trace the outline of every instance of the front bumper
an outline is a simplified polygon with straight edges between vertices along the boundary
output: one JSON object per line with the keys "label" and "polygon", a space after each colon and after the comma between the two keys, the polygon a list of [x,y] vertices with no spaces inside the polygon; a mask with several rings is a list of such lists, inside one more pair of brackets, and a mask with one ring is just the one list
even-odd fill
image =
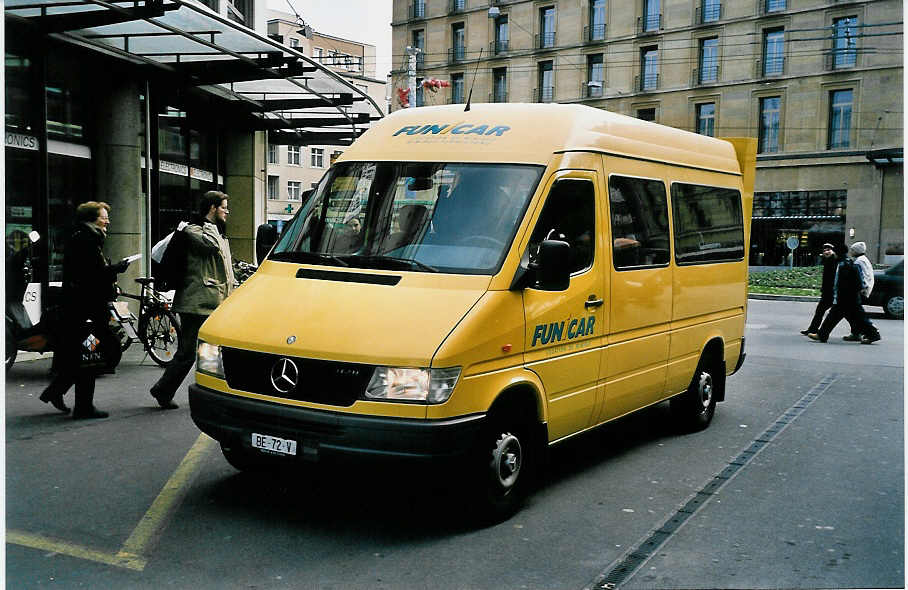
{"label": "front bumper", "polygon": [[240,397],[193,384],[189,388],[189,399],[192,419],[201,430],[227,447],[251,450],[251,433],[264,434],[297,441],[297,455],[288,460],[318,460],[327,455],[425,460],[457,458],[470,450],[486,419],[485,413],[440,420],[424,420],[368,416],[303,408]]}

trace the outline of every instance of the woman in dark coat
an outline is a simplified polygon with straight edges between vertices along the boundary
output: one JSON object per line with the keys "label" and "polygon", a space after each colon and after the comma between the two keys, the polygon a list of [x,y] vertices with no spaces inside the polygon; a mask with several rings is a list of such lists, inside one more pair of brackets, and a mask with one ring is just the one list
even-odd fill
{"label": "woman in dark coat", "polygon": [[64,394],[75,384],[75,403],[73,419],[105,418],[109,414],[93,407],[95,369],[80,367],[82,342],[87,337],[86,322],[91,319],[91,332],[103,345],[113,345],[114,335],[110,332],[108,303],[113,297],[116,275],[128,268],[125,260],[111,266],[102,251],[109,223],[109,204],[91,201],[79,205],[76,212],[76,222],[64,245],[63,268],[63,322],[60,343],[55,354],[59,356],[58,374],[40,396],[41,400],[64,412],[70,411],[63,401]]}

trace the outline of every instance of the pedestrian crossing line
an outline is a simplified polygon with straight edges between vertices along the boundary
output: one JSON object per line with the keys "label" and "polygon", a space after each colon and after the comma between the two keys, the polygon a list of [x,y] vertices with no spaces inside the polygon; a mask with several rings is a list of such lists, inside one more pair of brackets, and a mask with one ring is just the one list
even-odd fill
{"label": "pedestrian crossing line", "polygon": [[202,432],[131,534],[117,553],[113,554],[61,540],[20,531],[6,530],[6,542],[31,548],[137,571],[143,571],[148,561],[148,555],[165,527],[188,491],[188,485],[197,473],[202,461],[216,442]]}

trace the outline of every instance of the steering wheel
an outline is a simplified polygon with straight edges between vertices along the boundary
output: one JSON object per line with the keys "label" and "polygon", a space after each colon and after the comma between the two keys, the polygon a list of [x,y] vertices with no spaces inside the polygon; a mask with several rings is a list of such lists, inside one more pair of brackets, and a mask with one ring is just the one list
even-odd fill
{"label": "steering wheel", "polygon": [[459,244],[466,245],[472,245],[475,241],[477,245],[486,244],[494,248],[504,248],[506,244],[502,241],[485,235],[472,235],[461,238],[458,242]]}

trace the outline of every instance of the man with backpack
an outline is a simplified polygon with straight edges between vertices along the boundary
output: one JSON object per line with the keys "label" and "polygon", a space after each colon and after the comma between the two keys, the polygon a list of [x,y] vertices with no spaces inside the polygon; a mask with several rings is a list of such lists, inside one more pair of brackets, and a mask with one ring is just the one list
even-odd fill
{"label": "man with backpack", "polygon": [[172,238],[168,249],[178,243],[180,247],[185,248],[185,260],[182,275],[172,286],[176,291],[172,308],[180,315],[182,339],[174,360],[161,377],[151,388],[150,392],[162,409],[174,409],[179,406],[173,401],[176,391],[195,363],[199,329],[210,314],[232,291],[235,285],[231,255],[229,245],[224,235],[228,213],[228,194],[216,191],[208,191],[202,197],[198,211],[198,217],[180,231],[180,239]]}

